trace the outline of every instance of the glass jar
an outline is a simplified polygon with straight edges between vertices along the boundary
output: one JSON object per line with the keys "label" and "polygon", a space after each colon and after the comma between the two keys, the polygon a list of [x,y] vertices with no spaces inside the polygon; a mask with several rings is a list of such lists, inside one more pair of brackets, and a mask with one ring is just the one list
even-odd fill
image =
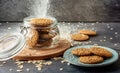
{"label": "glass jar", "polygon": [[[25,48],[34,49],[40,49],[44,48],[48,49],[57,47],[58,44],[60,39],[59,35],[59,31],[57,25],[57,20],[55,18],[51,17],[43,17],[39,18],[35,17],[27,17],[29,18],[25,18],[24,21],[24,25],[19,28],[21,28],[21,32],[9,33],[6,35],[0,38],[0,61],[2,61],[10,59],[14,57],[19,53]],[[38,24],[42,26],[37,26],[30,22],[35,18],[35,19],[39,19],[41,20],[37,22],[41,23],[41,21],[44,25],[44,26],[40,24]]]}
{"label": "glass jar", "polygon": [[35,49],[37,48],[39,49],[44,48],[48,49],[53,48],[57,46],[60,38],[59,35],[59,31],[57,25],[57,21],[54,17],[50,17],[46,16],[48,17],[29,17],[24,19],[24,27],[27,28],[27,35],[26,33],[25,37],[26,35],[27,47],[31,49]]}

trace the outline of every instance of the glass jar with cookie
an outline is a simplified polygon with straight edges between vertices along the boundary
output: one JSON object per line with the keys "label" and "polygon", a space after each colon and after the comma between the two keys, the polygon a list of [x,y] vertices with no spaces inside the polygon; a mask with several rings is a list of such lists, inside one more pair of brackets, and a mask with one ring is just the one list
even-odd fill
{"label": "glass jar with cookie", "polygon": [[[10,59],[14,57],[20,58],[22,56],[26,57],[23,59],[27,59],[28,60],[27,58],[31,59],[31,54],[33,54],[35,52],[34,56],[38,57],[41,54],[37,55],[36,51],[37,51],[37,49],[41,49],[44,48],[49,49],[58,47],[59,41],[60,43],[59,31],[57,25],[57,20],[55,18],[51,17],[44,17],[36,18],[38,17],[34,17],[30,18],[26,18],[24,21],[24,25],[22,26],[20,26],[20,32],[17,32],[15,29],[15,32],[12,32],[5,35],[1,37],[0,38],[0,61],[2,61]],[[16,56],[20,54],[21,56]],[[21,50],[25,49],[24,50],[24,51]],[[36,50],[34,50],[32,49],[36,49]],[[28,53],[29,51],[29,55]]]}
{"label": "glass jar with cookie", "polygon": [[57,25],[57,20],[53,17],[28,17],[30,18],[25,18],[24,21],[24,27],[27,28],[27,34],[25,35],[26,37],[26,41],[27,41],[26,43],[28,48],[34,49],[35,48],[47,48],[47,49],[56,47],[58,43],[60,38],[59,35],[59,31]]}

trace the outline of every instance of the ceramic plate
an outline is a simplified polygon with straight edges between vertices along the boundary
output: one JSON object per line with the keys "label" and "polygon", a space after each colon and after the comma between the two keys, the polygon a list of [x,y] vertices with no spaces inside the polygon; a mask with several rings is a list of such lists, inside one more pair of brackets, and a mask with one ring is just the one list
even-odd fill
{"label": "ceramic plate", "polygon": [[93,47],[93,45],[86,45],[82,46],[79,46],[73,47],[69,49],[66,51],[65,52],[63,56],[67,61],[74,65],[87,67],[91,67],[104,66],[111,64],[117,61],[118,59],[118,53],[114,50],[110,48],[102,46],[97,46],[103,48],[111,52],[112,53],[112,57],[104,60],[103,62],[96,64],[86,64],[82,63],[78,60],[79,58],[79,57],[72,54],[71,53],[72,50],[78,48],[86,48],[90,49],[88,48]]}

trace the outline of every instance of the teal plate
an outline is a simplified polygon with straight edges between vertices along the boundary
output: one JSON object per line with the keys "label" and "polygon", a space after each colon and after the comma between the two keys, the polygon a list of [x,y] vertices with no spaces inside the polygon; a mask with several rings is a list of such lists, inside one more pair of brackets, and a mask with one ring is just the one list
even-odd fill
{"label": "teal plate", "polygon": [[69,49],[65,51],[64,55],[63,56],[68,62],[74,65],[88,67],[93,67],[104,66],[109,65],[117,61],[119,56],[118,57],[118,53],[114,50],[110,48],[102,46],[97,46],[103,48],[111,52],[112,53],[112,57],[104,60],[103,62],[96,64],[86,64],[82,63],[78,60],[79,58],[79,57],[72,54],[71,53],[72,50],[78,48],[88,48],[88,49],[94,46],[92,45],[86,45],[82,46],[76,46]]}

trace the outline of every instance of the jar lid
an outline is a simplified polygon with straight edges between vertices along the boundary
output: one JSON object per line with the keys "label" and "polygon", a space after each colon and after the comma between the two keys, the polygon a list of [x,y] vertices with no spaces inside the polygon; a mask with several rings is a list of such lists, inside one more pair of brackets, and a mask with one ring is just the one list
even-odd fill
{"label": "jar lid", "polygon": [[22,51],[22,50],[25,45],[25,38],[23,34],[19,33],[11,33],[13,34],[6,35],[1,38],[0,39],[0,61],[2,61],[10,59],[17,55],[18,53]]}

